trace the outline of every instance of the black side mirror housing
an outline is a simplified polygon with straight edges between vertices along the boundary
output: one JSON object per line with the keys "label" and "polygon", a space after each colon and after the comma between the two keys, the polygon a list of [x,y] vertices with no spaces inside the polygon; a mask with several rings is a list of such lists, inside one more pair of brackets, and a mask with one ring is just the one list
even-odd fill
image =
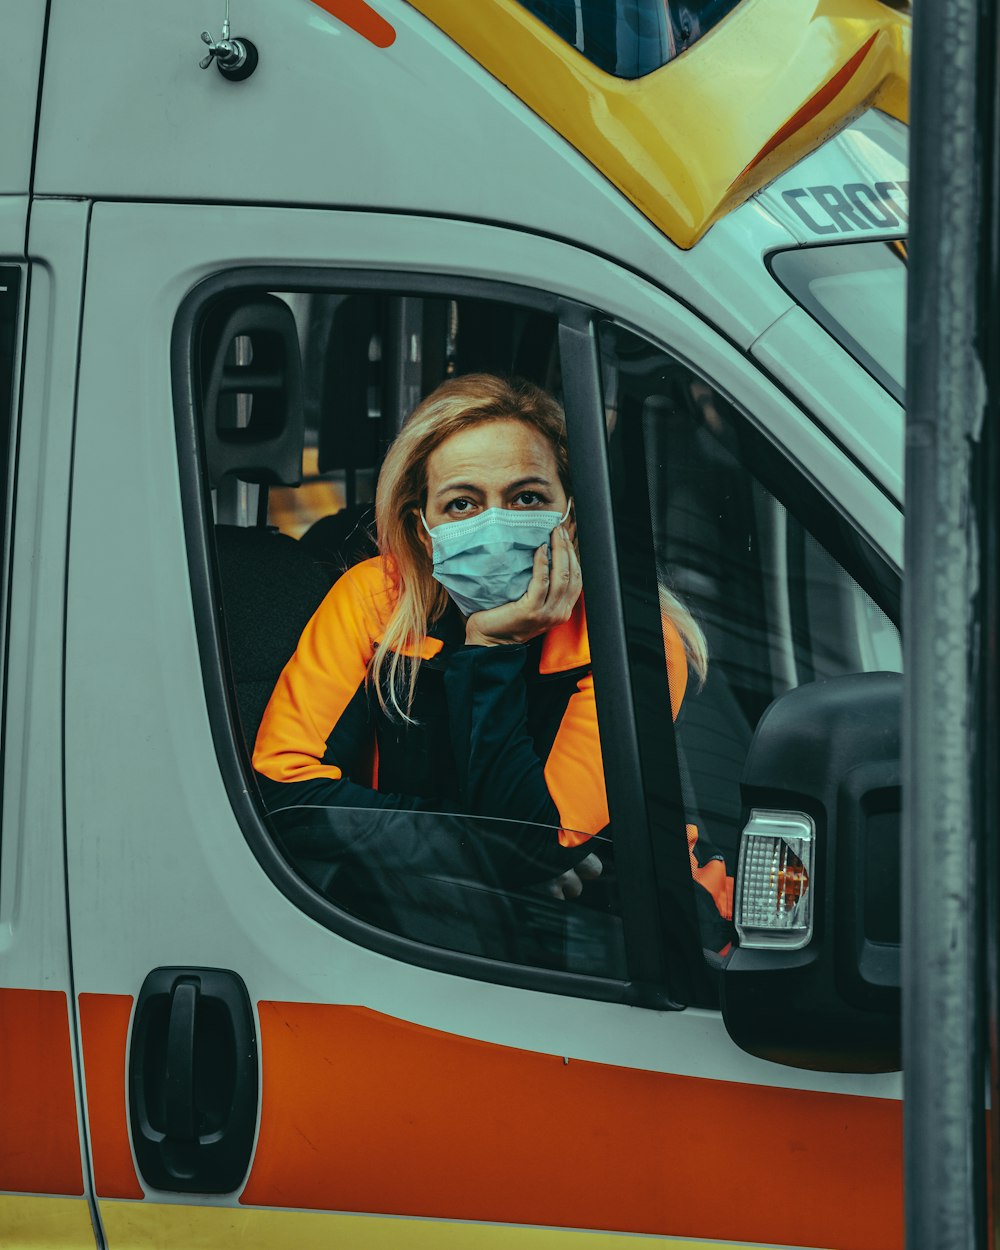
{"label": "black side mirror housing", "polygon": [[869,673],[819,681],[796,688],[777,698],[761,718],[748,756],[741,785],[745,823],[753,811],[804,813],[815,827],[815,856],[809,888],[813,890],[814,926],[811,940],[800,949],[735,948],[722,974],[722,1007],[726,1028],[735,1042],[751,1054],[788,1065],[819,1070],[870,1072],[897,1070],[900,1065],[900,744],[902,676],[893,673]]}

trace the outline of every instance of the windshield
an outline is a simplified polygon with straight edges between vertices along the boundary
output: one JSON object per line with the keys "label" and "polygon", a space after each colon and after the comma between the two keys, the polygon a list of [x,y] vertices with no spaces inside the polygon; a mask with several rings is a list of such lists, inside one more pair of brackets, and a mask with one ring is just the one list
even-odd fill
{"label": "windshield", "polygon": [[772,272],[793,298],[831,334],[901,405],[904,401],[906,311],[906,242],[900,239],[882,242],[873,241],[808,247],[776,253],[769,258]]}
{"label": "windshield", "polygon": [[599,68],[618,77],[629,79],[639,78],[661,67],[688,48],[737,6],[738,0],[520,0],[525,7]]}

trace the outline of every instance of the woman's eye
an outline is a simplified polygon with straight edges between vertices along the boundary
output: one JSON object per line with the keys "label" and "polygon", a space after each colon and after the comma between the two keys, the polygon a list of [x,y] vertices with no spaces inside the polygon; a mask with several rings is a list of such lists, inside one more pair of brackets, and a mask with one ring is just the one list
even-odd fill
{"label": "woman's eye", "polygon": [[528,490],[520,492],[513,501],[519,506],[524,507],[533,507],[545,502],[537,492]]}
{"label": "woman's eye", "polygon": [[470,500],[463,498],[459,498],[449,502],[445,507],[445,511],[453,515],[462,515],[468,512],[473,506]]}

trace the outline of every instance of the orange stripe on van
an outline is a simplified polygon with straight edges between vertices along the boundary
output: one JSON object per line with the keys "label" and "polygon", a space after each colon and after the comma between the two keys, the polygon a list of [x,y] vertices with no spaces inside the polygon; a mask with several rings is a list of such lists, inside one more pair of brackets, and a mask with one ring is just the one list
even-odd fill
{"label": "orange stripe on van", "polygon": [[96,1190],[99,1196],[110,1198],[143,1198],[144,1194],[136,1175],[129,1144],[126,1101],[126,1048],[132,996],[124,995],[81,993],[79,1002],[87,1096],[88,1115]]}
{"label": "orange stripe on van", "polygon": [[833,1250],[891,1250],[902,1245],[901,1112],[894,1101],[739,1084],[580,1062],[459,1037],[401,1021],[360,1007],[261,1002],[262,1114],[257,1152],[241,1202],[250,1204],[610,1230],[786,1245],[822,1245]]}
{"label": "orange stripe on van", "polygon": [[392,45],[396,37],[396,32],[393,26],[378,13],[364,0],[313,0],[313,2],[379,48],[386,48]]}
{"label": "orange stripe on van", "polygon": [[67,1000],[62,991],[27,989],[0,989],[0,1190],[53,1194],[82,1195],[83,1183]]}
{"label": "orange stripe on van", "polygon": [[781,126],[736,179],[734,185],[797,131],[817,117],[844,89],[860,68],[876,40],[878,34],[873,34],[836,74],[799,109],[785,124]]}

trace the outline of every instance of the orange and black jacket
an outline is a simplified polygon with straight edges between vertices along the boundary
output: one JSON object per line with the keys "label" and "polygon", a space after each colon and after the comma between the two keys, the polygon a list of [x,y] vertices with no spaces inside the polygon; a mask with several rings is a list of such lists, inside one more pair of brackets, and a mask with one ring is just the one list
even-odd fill
{"label": "orange and black jacket", "polygon": [[[419,645],[421,662],[409,724],[385,714],[366,675],[393,605],[393,593],[380,556],[352,567],[333,587],[307,625],[274,690],[259,729],[253,760],[265,804],[272,813],[304,806],[392,812],[456,813],[508,822],[506,875],[523,880],[551,878],[583,858],[590,838],[607,828],[609,821],[584,607],[581,599],[570,620],[525,645],[464,646],[464,621],[451,605]],[[729,886],[723,861],[698,842],[695,826],[688,827],[694,878],[710,892],[721,915],[728,916]],[[419,832],[431,824],[411,821],[412,837],[393,832],[395,866],[420,871],[421,859],[433,852]],[[683,699],[688,670],[680,637],[668,622],[666,657],[675,716]]]}

